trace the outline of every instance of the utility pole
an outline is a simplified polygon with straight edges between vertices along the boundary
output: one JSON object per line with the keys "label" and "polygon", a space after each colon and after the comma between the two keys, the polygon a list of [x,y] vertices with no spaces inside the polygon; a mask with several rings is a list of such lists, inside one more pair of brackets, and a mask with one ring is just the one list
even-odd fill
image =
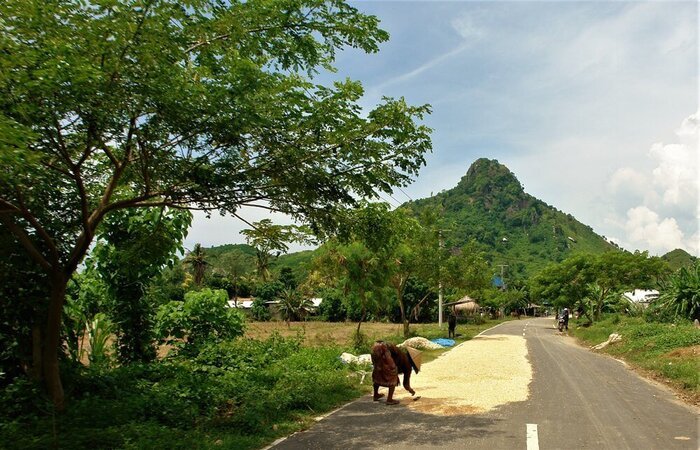
{"label": "utility pole", "polygon": [[506,286],[504,278],[504,268],[509,267],[508,265],[504,264],[498,264],[498,265],[501,269],[501,281],[503,284],[503,285],[504,290]]}
{"label": "utility pole", "polygon": [[[438,298],[439,304],[439,328],[443,328],[443,287],[440,273],[439,282],[439,300]],[[442,230],[439,230],[439,244],[440,252],[442,255],[442,250],[444,246],[444,241],[442,235]],[[441,264],[439,269],[441,272]]]}

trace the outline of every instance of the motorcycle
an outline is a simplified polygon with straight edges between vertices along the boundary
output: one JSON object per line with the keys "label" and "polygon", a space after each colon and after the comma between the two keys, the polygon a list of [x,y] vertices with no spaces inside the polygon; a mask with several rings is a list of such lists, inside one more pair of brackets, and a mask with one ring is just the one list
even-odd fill
{"label": "motorcycle", "polygon": [[563,317],[559,317],[558,322],[558,331],[562,333],[565,327],[565,320]]}

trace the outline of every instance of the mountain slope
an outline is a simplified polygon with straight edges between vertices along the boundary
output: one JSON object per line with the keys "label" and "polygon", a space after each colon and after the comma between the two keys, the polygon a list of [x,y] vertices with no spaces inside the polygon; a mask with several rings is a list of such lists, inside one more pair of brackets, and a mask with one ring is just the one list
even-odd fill
{"label": "mountain slope", "polygon": [[525,192],[521,184],[509,169],[495,160],[478,159],[470,168],[455,188],[440,193],[432,197],[410,202],[403,205],[417,213],[426,208],[436,208],[441,211],[446,228],[446,245],[461,246],[473,239],[480,245],[495,272],[500,274],[502,264],[506,278],[531,276],[551,262],[558,262],[574,253],[602,253],[616,248],[572,216],[564,213]]}
{"label": "mountain slope", "polygon": [[697,259],[684,250],[680,249],[676,249],[662,256],[661,259],[667,261],[672,270],[677,270],[682,267],[687,267],[692,265]]}

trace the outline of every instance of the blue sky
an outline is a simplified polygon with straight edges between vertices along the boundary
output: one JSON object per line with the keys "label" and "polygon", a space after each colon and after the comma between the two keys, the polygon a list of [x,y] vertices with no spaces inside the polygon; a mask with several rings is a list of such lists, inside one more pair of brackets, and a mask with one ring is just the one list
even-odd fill
{"label": "blue sky", "polygon": [[[630,250],[647,250],[658,255],[679,247],[700,256],[698,228],[698,54],[698,5],[694,2],[360,2],[353,3],[360,10],[378,16],[391,38],[376,55],[350,50],[338,54],[336,75],[322,74],[319,83],[347,77],[362,81],[365,91],[363,106],[369,109],[384,96],[405,97],[411,104],[431,103],[434,113],[425,121],[433,130],[433,151],[416,181],[403,191],[411,198],[421,198],[456,185],[473,161],[481,157],[499,160],[515,173],[527,192],[568,213]],[[198,215],[185,245],[201,242],[206,246],[243,241],[238,232],[244,226],[233,219],[215,217],[209,221]],[[396,190],[391,203],[407,201],[405,193]],[[251,211],[248,219],[257,220],[263,217]]]}

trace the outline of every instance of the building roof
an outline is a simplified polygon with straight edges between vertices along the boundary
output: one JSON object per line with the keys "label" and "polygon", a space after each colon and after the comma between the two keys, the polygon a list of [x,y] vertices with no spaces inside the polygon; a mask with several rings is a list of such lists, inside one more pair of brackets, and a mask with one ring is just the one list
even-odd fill
{"label": "building roof", "polygon": [[229,307],[232,308],[239,307],[237,308],[246,309],[251,309],[252,307],[253,302],[252,298],[238,298],[237,301],[237,306],[236,305],[232,299],[227,302]]}
{"label": "building roof", "polygon": [[624,297],[631,302],[636,303],[649,303],[658,298],[659,294],[659,290],[649,290],[635,289],[632,291],[623,293]]}

